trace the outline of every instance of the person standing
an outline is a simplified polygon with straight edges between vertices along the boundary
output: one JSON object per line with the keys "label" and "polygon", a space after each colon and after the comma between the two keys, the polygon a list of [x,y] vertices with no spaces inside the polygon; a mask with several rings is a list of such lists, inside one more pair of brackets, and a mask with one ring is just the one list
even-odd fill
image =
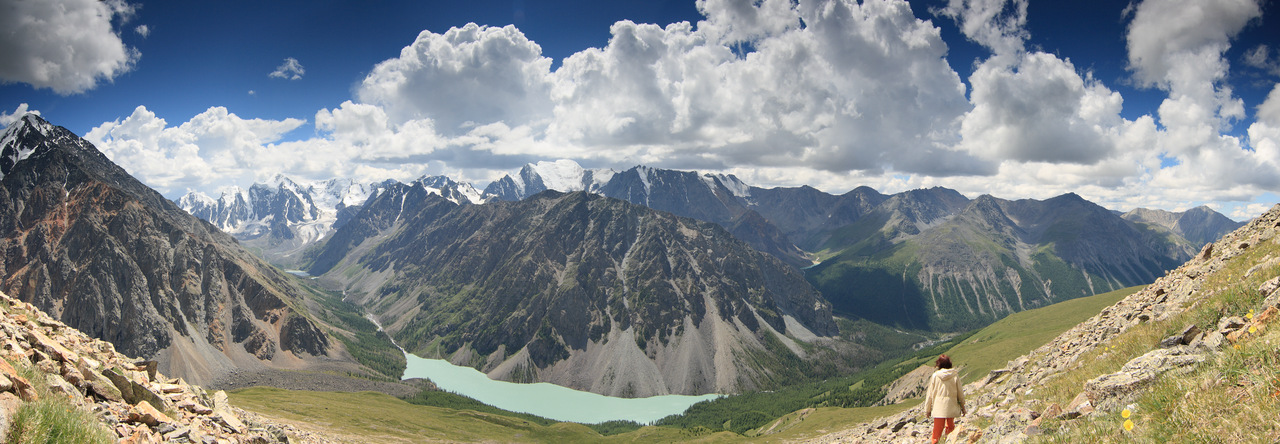
{"label": "person standing", "polygon": [[933,426],[931,443],[936,444],[942,435],[951,433],[955,428],[954,419],[967,413],[962,389],[957,375],[958,369],[952,368],[951,359],[943,353],[935,362],[936,370],[929,379],[924,406],[926,414],[933,418]]}

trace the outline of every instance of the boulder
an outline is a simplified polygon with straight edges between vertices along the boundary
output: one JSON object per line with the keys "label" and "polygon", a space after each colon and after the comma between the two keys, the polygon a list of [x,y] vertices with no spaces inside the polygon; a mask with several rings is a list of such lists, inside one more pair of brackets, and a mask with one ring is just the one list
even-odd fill
{"label": "boulder", "polygon": [[77,398],[80,396],[80,392],[73,386],[61,377],[56,374],[50,373],[46,373],[46,380],[50,393],[59,394],[72,398]]}
{"label": "boulder", "polygon": [[8,434],[12,424],[12,418],[16,413],[22,401],[13,393],[3,392],[0,395],[0,442],[8,442]]}
{"label": "boulder", "polygon": [[1202,262],[1206,261],[1212,257],[1213,249],[1213,243],[1207,243],[1197,255],[1195,259]]}
{"label": "boulder", "polygon": [[173,419],[158,410],[145,400],[138,403],[129,410],[128,422],[135,423],[142,423],[154,427],[162,423],[169,423],[174,422]]}
{"label": "boulder", "polygon": [[1120,371],[1089,380],[1085,384],[1085,392],[1091,404],[1105,409],[1118,403],[1128,402],[1138,388],[1145,386],[1163,373],[1175,369],[1203,362],[1207,358],[1191,347],[1185,346],[1178,346],[1173,348],[1153,350],[1126,363]]}
{"label": "boulder", "polygon": [[107,369],[102,372],[115,386],[119,390],[124,401],[130,404],[137,404],[141,402],[147,402],[155,406],[165,406],[166,402],[161,397],[142,385],[128,378],[112,369]]}

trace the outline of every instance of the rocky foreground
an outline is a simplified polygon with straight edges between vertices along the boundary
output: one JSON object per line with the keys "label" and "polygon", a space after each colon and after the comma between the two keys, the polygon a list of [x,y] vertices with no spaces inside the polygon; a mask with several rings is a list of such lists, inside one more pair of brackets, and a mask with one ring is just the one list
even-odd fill
{"label": "rocky foreground", "polygon": [[[288,426],[269,422],[229,405],[225,391],[210,393],[179,378],[171,379],[157,372],[155,361],[138,361],[116,352],[112,344],[92,338],[50,317],[33,306],[0,293],[0,370],[0,442],[8,442],[14,416],[23,403],[36,402],[43,396],[65,397],[74,408],[90,412],[123,443],[185,442],[208,443],[322,442],[323,438]],[[23,373],[37,375],[33,378],[23,377]],[[18,369],[30,367],[30,373]]]}
{"label": "rocky foreground", "polygon": [[[1129,360],[1119,371],[1090,378],[1068,405],[1050,404],[1027,396],[1047,382],[1080,368],[1084,363],[1081,357],[1100,348],[1101,352],[1088,355],[1105,358],[1112,339],[1144,323],[1167,321],[1193,308],[1206,297],[1223,289],[1209,288],[1207,277],[1225,269],[1228,263],[1251,249],[1267,243],[1280,244],[1280,204],[1243,227],[1204,247],[1192,260],[1030,353],[964,388],[971,414],[958,421],[957,430],[945,442],[996,443],[1018,443],[1042,433],[1041,424],[1044,418],[1070,422],[1091,415],[1115,414],[1137,398],[1145,388],[1161,377],[1180,373],[1217,358],[1225,348],[1262,334],[1280,313],[1280,276],[1262,276],[1265,281],[1256,290],[1258,316],[1221,316],[1213,330],[1202,331],[1193,323],[1154,345],[1150,351]],[[927,442],[933,424],[918,407],[808,441],[823,443]],[[1260,273],[1275,274],[1280,258],[1267,255],[1242,274],[1245,279]]]}

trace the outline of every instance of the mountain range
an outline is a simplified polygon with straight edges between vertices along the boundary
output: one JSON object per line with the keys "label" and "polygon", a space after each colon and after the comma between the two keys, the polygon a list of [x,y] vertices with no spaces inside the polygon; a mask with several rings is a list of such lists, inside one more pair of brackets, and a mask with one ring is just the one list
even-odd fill
{"label": "mountain range", "polygon": [[495,378],[525,382],[547,382],[615,396],[733,392],[775,385],[794,373],[794,360],[814,357],[803,343],[829,339],[839,332],[826,302],[797,270],[736,240],[719,226],[588,193],[544,191],[521,201],[462,206],[414,187],[401,186],[370,200],[358,216],[335,233],[308,271],[370,310],[408,351],[477,368]]}
{"label": "mountain range", "polygon": [[112,344],[124,354],[158,361],[160,370],[204,385],[236,369],[288,368],[295,369],[329,365],[331,369],[360,370],[341,343],[329,336],[334,327],[320,322],[289,277],[243,249],[233,237],[188,213],[130,176],[85,140],[30,113],[5,129],[0,143],[0,252],[0,291],[31,304],[68,325]]}
{"label": "mountain range", "polygon": [[[323,361],[359,367],[353,355],[352,309],[364,308],[409,350],[478,368],[499,379],[548,382],[620,396],[741,391],[844,371],[866,351],[857,334],[836,328],[842,317],[935,334],[982,327],[1008,313],[1154,280],[1196,251],[1198,241],[1239,225],[1206,208],[1179,213],[1144,210],[1121,215],[1071,193],[1046,200],[970,198],[944,187],[885,194],[863,186],[837,196],[809,187],[763,189],[726,175],[637,167],[622,171],[587,169],[567,160],[531,164],[481,191],[443,176],[365,184],[339,179],[306,184],[282,176],[213,198],[192,193],[172,203],[133,179],[81,139],[32,115],[5,130],[0,160],[2,178],[3,290],[137,356],[156,357],[167,371],[202,382],[238,367],[307,367]],[[329,302],[246,251],[245,247],[278,265],[303,268],[358,307]],[[376,372],[389,376],[394,362]]]}
{"label": "mountain range", "polygon": [[[363,203],[399,181],[389,180],[378,183],[363,184],[347,179],[333,179],[316,183],[300,184],[282,175],[277,175],[265,183],[255,183],[247,190],[237,187],[224,191],[216,200],[198,191],[191,191],[175,201],[180,207],[195,216],[208,221],[257,251],[272,262],[288,266],[296,265],[298,254],[325,238],[348,221],[360,208]],[[436,194],[456,203],[482,203],[493,196],[481,193],[467,183],[460,183],[443,176],[425,176],[409,183],[430,193]]]}

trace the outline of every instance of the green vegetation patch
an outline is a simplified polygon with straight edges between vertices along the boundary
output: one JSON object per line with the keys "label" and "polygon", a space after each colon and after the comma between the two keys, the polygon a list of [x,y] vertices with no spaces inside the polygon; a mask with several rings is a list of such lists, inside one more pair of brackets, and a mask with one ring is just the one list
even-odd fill
{"label": "green vegetation patch", "polygon": [[985,377],[990,371],[1001,368],[1009,361],[1032,351],[1073,327],[1097,314],[1103,309],[1140,290],[1142,285],[1083,298],[1075,299],[1035,309],[1012,314],[975,333],[966,340],[945,352],[958,364],[964,365],[963,382],[968,383]]}
{"label": "green vegetation patch", "polygon": [[116,443],[115,434],[103,426],[93,413],[76,408],[64,395],[50,393],[43,373],[35,370],[25,363],[21,363],[14,368],[35,387],[39,397],[39,401],[22,403],[11,419],[12,423],[7,442],[15,444],[29,443]]}
{"label": "green vegetation patch", "polygon": [[322,305],[321,317],[327,322],[351,332],[349,336],[340,332],[332,332],[331,336],[340,340],[356,361],[374,371],[377,375],[367,375],[368,379],[391,381],[399,381],[407,365],[404,355],[387,334],[377,328],[377,325],[362,315],[362,311],[357,305],[343,300],[340,294],[319,289],[309,284],[303,286],[312,294],[312,299]]}

